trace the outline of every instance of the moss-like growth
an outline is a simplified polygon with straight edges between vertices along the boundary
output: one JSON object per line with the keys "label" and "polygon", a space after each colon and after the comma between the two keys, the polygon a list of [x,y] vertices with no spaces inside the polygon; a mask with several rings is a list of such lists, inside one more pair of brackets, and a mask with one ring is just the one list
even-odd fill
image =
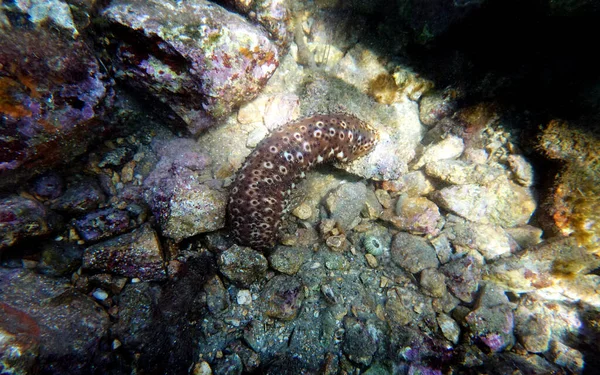
{"label": "moss-like growth", "polygon": [[539,141],[539,147],[549,158],[561,160],[565,162],[564,170],[558,175],[551,204],[550,213],[557,228],[565,235],[573,235],[579,244],[586,247],[590,251],[596,253],[600,252],[600,157],[597,152],[600,148],[600,141],[597,134],[570,127],[567,123],[556,120],[552,120],[543,131]]}
{"label": "moss-like growth", "polygon": [[397,99],[398,95],[399,87],[396,83],[395,79],[392,75],[385,73],[381,73],[376,78],[369,82],[369,87],[368,91],[369,95],[373,97],[377,102],[385,104],[392,104]]}

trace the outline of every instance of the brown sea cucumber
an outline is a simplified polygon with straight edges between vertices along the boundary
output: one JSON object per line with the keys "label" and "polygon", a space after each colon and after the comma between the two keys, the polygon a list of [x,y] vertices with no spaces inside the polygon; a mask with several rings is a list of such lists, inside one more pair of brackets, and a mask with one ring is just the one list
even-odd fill
{"label": "brown sea cucumber", "polygon": [[335,160],[345,162],[353,160],[371,151],[378,139],[377,131],[368,124],[350,114],[328,114],[311,116],[282,126],[260,142],[253,152],[246,158],[232,186],[227,210],[229,227],[238,243],[258,249],[268,249],[275,245],[282,216],[287,204],[287,199],[296,182],[303,177],[306,171],[321,163]]}

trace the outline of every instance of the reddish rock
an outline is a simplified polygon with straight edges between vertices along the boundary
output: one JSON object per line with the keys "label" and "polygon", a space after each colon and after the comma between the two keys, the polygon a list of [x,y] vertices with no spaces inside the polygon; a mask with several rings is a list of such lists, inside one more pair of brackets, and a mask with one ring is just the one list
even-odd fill
{"label": "reddish rock", "polygon": [[99,122],[98,116],[102,111],[103,101],[107,93],[107,87],[96,59],[83,41],[58,32],[54,28],[15,24],[0,28],[0,107],[0,187],[16,184],[38,172],[58,163],[64,162],[86,151],[86,147],[106,130],[105,125]]}
{"label": "reddish rock", "polygon": [[49,213],[44,206],[35,200],[14,195],[4,199],[0,199],[0,250],[13,245],[22,239],[26,238],[42,236],[50,233],[52,229],[51,225],[48,220]]}

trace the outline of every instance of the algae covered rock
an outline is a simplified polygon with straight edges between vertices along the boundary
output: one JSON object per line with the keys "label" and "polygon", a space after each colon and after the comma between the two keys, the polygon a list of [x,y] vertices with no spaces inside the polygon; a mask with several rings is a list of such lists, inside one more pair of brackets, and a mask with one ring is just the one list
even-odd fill
{"label": "algae covered rock", "polygon": [[[82,39],[58,30],[54,25],[65,26],[74,34],[74,25],[69,23],[70,12],[67,4],[55,0],[50,8],[39,1],[28,2],[18,2],[14,5],[3,5],[13,16],[0,23],[0,115],[2,122],[0,129],[0,186],[16,185],[20,181],[48,168],[72,159],[86,151],[87,147],[108,130],[108,125],[99,121],[99,115],[103,114],[104,100],[109,91],[107,82],[93,53]],[[40,19],[30,16],[27,12],[35,13]],[[64,10],[64,14],[59,12],[59,8]]]}
{"label": "algae covered rock", "polygon": [[193,133],[211,124],[211,120],[206,115],[219,118],[225,116],[242,103],[255,97],[279,65],[279,51],[265,31],[252,25],[242,17],[208,1],[198,0],[182,2],[170,1],[121,0],[112,2],[102,13],[112,23],[119,26],[125,33],[115,44],[115,65],[117,77],[128,85],[156,98],[171,108],[188,126]]}

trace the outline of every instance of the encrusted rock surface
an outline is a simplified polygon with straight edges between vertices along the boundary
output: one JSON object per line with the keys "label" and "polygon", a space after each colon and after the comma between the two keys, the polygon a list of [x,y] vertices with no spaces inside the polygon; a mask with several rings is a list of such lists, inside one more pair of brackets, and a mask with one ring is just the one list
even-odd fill
{"label": "encrusted rock surface", "polygon": [[[74,158],[86,151],[87,147],[107,130],[108,126],[99,121],[104,109],[104,100],[109,90],[107,81],[93,52],[77,34],[69,7],[65,2],[55,0],[52,5],[39,1],[2,5],[13,17],[7,17],[0,28],[0,112],[3,120],[0,130],[0,186],[13,186],[41,171]],[[61,32],[59,28],[66,28],[71,32]]]}
{"label": "encrusted rock surface", "polygon": [[160,280],[166,278],[166,272],[160,243],[157,234],[150,226],[146,224],[139,228],[129,233],[124,234],[114,238],[91,246],[85,249],[83,259],[82,268],[95,271],[110,272],[129,277],[135,277],[145,280]]}
{"label": "encrusted rock surface", "polygon": [[33,329],[34,339],[39,340],[39,365],[45,371],[51,373],[87,374],[95,366],[102,365],[102,355],[93,356],[100,353],[102,340],[108,335],[109,319],[107,313],[89,297],[76,291],[70,284],[62,280],[49,278],[27,270],[20,269],[12,270],[0,268],[0,282],[2,286],[11,285],[0,289],[0,303],[13,311],[20,310],[22,319],[28,320],[29,332]]}
{"label": "encrusted rock surface", "polygon": [[11,196],[0,200],[0,250],[10,246],[25,238],[29,238],[41,236],[49,234],[52,229],[48,211],[43,205],[36,201],[18,196]]}
{"label": "encrusted rock surface", "polygon": [[[167,105],[184,120],[192,132],[196,132],[212,124],[205,116],[223,117],[242,103],[255,97],[279,64],[279,52],[263,30],[252,25],[242,17],[208,1],[197,0],[180,3],[173,1],[156,1],[120,0],[111,3],[102,13],[108,20],[124,28],[126,33],[121,40],[116,41],[115,54],[117,77],[129,85],[155,97]],[[137,41],[141,36],[143,43]]]}

